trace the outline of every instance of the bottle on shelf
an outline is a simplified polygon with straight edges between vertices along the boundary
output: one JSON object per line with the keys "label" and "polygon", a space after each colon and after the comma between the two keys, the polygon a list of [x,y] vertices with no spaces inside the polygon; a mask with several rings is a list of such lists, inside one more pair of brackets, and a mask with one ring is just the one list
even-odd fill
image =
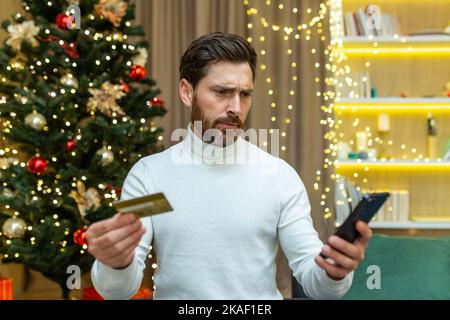
{"label": "bottle on shelf", "polygon": [[337,145],[338,152],[337,153],[337,158],[340,160],[347,160],[348,158],[348,156],[351,151],[351,149],[348,143],[347,142],[339,141]]}
{"label": "bottle on shelf", "polygon": [[387,136],[390,131],[390,119],[389,114],[385,113],[382,113],[378,115],[378,131],[379,137],[381,140],[380,144],[379,157],[388,159],[389,157],[386,150],[387,141]]}
{"label": "bottle on shelf", "polygon": [[360,131],[356,133],[356,151],[359,152],[366,151],[368,146],[368,137],[366,132],[364,131]]}
{"label": "bottle on shelf", "polygon": [[433,117],[431,113],[428,116],[428,121],[427,119],[428,127],[428,145],[428,157],[431,161],[432,160],[436,159],[436,155],[437,131],[435,118]]}

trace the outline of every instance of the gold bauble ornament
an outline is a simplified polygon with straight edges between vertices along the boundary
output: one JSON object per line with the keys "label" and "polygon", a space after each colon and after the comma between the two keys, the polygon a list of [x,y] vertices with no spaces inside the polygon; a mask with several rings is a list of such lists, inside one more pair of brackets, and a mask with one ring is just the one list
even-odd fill
{"label": "gold bauble ornament", "polygon": [[4,223],[2,227],[3,234],[7,236],[8,238],[12,239],[16,239],[21,238],[24,236],[27,226],[24,220],[23,220],[19,218],[8,218]]}
{"label": "gold bauble ornament", "polygon": [[119,32],[114,33],[112,34],[112,38],[114,41],[123,42],[124,38],[123,40],[123,33]]}
{"label": "gold bauble ornament", "polygon": [[15,59],[13,60],[12,60],[10,65],[12,69],[16,70],[17,71],[23,71],[25,69],[25,65],[22,61]]}
{"label": "gold bauble ornament", "polygon": [[105,148],[102,148],[96,152],[96,155],[100,156],[100,163],[102,166],[106,166],[110,164],[114,161],[114,153],[111,151]]}
{"label": "gold bauble ornament", "polygon": [[45,118],[42,114],[38,113],[35,111],[31,112],[33,113],[28,114],[25,118],[25,124],[30,127],[37,131],[42,131],[47,124],[47,122]]}
{"label": "gold bauble ornament", "polygon": [[68,87],[72,87],[76,89],[79,87],[79,84],[77,79],[71,74],[67,74],[60,78],[60,83]]}

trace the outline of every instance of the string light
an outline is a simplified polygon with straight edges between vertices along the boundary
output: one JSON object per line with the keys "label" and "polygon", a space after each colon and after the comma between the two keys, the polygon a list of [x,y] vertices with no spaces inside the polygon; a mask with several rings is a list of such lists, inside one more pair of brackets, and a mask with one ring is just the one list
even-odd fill
{"label": "string light", "polygon": [[[291,25],[281,26],[277,24],[269,22],[269,19],[263,16],[259,16],[258,9],[251,5],[249,1],[246,0],[242,3],[249,8],[247,8],[247,14],[252,21],[247,24],[247,27],[250,33],[254,33],[256,23],[259,22],[263,27],[263,32],[269,32],[271,31],[282,36],[282,39],[286,41],[292,41],[290,36],[294,34],[294,30],[304,31],[309,39],[312,32],[307,26],[313,26],[325,19],[325,14],[327,10],[325,4],[320,4],[320,9],[317,15],[313,17],[309,17],[310,19],[308,22]],[[273,86],[272,88],[273,82],[271,77],[266,77],[266,84],[272,86],[266,91],[270,99],[274,99],[270,104],[272,112],[270,118],[272,123],[276,124],[277,119],[276,114],[278,109],[276,102],[277,97],[274,93]],[[269,71],[267,66],[264,62],[264,57],[267,53],[267,49],[263,47],[267,39],[274,35],[266,34],[260,34],[262,35],[253,34],[253,37],[248,37],[252,40],[255,36],[259,41],[257,46],[262,47],[260,52],[263,58],[260,69],[264,72]],[[292,8],[292,10],[281,4],[277,4],[276,8],[281,11],[285,11],[294,14],[299,14],[299,8]],[[298,74],[292,75],[292,87],[296,87],[295,81],[298,81]],[[291,47],[286,50],[287,57],[294,55],[294,50]],[[294,73],[297,67],[297,62],[292,60],[291,65]],[[297,93],[292,89],[288,91],[290,97],[294,97]],[[290,118],[285,118],[283,122],[288,125],[292,123]],[[289,103],[287,109],[289,111],[293,110],[293,103]],[[269,1],[265,1],[266,6],[276,5]],[[281,149],[282,152],[286,152],[287,148],[284,144]],[[295,40],[300,40],[300,34],[295,34]],[[312,13],[312,9],[308,8],[306,13],[310,14]],[[282,135],[282,139],[286,139],[287,135],[286,133]],[[280,35],[279,31],[284,31]]]}
{"label": "string light", "polygon": [[[314,31],[322,42],[327,40],[326,36],[322,34],[324,25],[323,21],[329,12],[330,30],[331,35],[330,44],[322,51],[328,63],[322,66],[320,62],[315,62],[313,66],[317,69],[324,67],[332,75],[323,79],[314,75],[313,82],[319,84],[323,82],[326,86],[326,90],[315,92],[317,97],[322,97],[325,103],[321,107],[324,116],[320,123],[326,127],[325,140],[328,144],[323,153],[331,155],[324,160],[323,166],[325,170],[333,169],[334,163],[333,159],[337,156],[336,147],[338,141],[337,137],[343,138],[337,130],[344,124],[341,120],[335,121],[330,115],[334,113],[334,102],[342,96],[341,92],[335,92],[334,88],[342,88],[346,86],[353,88],[350,93],[350,97],[358,97],[356,90],[359,82],[352,80],[350,67],[346,63],[347,57],[342,50],[344,31],[342,25],[342,8],[340,0],[334,0],[319,4],[319,12],[314,14],[311,8],[306,9],[308,21],[294,25],[281,26],[275,23],[271,23],[266,17],[259,17],[258,9],[251,5],[249,1],[245,0],[244,3],[247,7],[247,13],[251,21],[247,26],[249,31],[252,36],[248,38],[251,42],[254,38],[259,40],[256,46],[261,47],[262,64],[261,71],[271,73],[264,60],[268,50],[264,46],[266,39],[280,34],[282,40],[289,41],[303,39],[310,41]],[[270,76],[266,78],[266,85],[271,86],[266,90],[269,100],[273,99],[269,106],[272,111],[270,118],[272,123],[276,124],[277,119],[276,114],[279,107],[276,102],[277,97],[274,93],[274,82]],[[333,216],[332,203],[328,203],[330,199],[325,195],[331,190],[328,186],[324,186],[322,191],[317,182],[314,185],[314,190],[321,191],[322,206],[324,210],[324,216],[327,220]],[[273,32],[275,35],[263,34],[256,34],[255,24],[259,22],[263,26],[262,32]],[[291,76],[293,88],[296,88],[296,83],[299,79],[299,73]],[[296,55],[291,46],[285,51],[288,58]],[[371,137],[368,144],[372,144],[378,139],[368,131]],[[361,124],[357,117],[351,124],[356,128]],[[298,65],[294,60],[289,63],[294,71]],[[282,4],[278,4],[277,9],[281,11],[288,9]],[[287,117],[282,121],[286,124],[292,123],[291,117]],[[319,48],[312,48],[310,52],[315,56],[318,52]],[[294,109],[293,103],[288,103],[287,108],[289,112]],[[294,97],[296,93],[294,89],[288,91],[290,97]],[[320,177],[321,171],[317,171],[316,180],[321,181]],[[298,8],[293,8],[290,12],[298,14]],[[276,5],[270,1],[266,1],[266,6]],[[287,135],[283,130],[282,139],[286,139]],[[284,144],[281,151],[285,152],[287,148]],[[369,68],[371,63],[367,62],[364,67]],[[331,174],[332,181],[337,175]],[[298,30],[299,33],[293,34],[294,30]],[[345,83],[340,79],[346,78]],[[350,141],[352,145],[355,141]]]}

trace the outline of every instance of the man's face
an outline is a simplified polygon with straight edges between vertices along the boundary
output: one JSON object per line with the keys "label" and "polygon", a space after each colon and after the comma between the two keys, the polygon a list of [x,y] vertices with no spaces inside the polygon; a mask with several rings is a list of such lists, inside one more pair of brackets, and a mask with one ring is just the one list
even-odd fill
{"label": "man's face", "polygon": [[192,103],[192,109],[191,118],[192,122],[198,121],[202,121],[202,135],[209,129],[217,129],[221,131],[224,145],[228,144],[232,141],[226,141],[226,132],[230,130],[235,132],[244,127],[249,112],[251,108],[253,87],[253,76],[252,71],[248,63],[220,62],[210,66],[207,74],[198,84],[194,91]]}

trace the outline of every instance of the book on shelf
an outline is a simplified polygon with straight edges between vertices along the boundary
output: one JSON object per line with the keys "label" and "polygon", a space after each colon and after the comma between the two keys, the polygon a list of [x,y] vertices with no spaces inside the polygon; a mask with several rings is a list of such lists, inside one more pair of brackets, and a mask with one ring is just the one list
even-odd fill
{"label": "book on shelf", "polygon": [[407,190],[379,190],[363,190],[357,185],[353,183],[347,178],[343,176],[336,179],[335,188],[335,225],[340,226],[355,208],[357,204],[361,201],[363,194],[370,193],[389,192],[390,196],[380,209],[373,219],[373,221],[382,222],[410,222],[410,192]]}
{"label": "book on shelf", "polygon": [[450,163],[450,138],[445,148],[444,149],[442,156],[442,160],[445,161],[449,161]]}
{"label": "book on shelf", "polygon": [[[408,190],[389,190],[390,196],[384,205],[380,209],[376,216],[374,217],[374,221],[381,222],[410,222],[410,196]],[[380,191],[370,191],[373,192],[382,192]]]}
{"label": "book on shelf", "polygon": [[378,23],[373,23],[373,16],[367,14],[367,10],[359,9],[354,12],[344,12],[344,31],[346,36],[386,36],[401,35],[401,29],[398,19],[395,15],[388,13],[377,13],[380,15],[376,19]]}

